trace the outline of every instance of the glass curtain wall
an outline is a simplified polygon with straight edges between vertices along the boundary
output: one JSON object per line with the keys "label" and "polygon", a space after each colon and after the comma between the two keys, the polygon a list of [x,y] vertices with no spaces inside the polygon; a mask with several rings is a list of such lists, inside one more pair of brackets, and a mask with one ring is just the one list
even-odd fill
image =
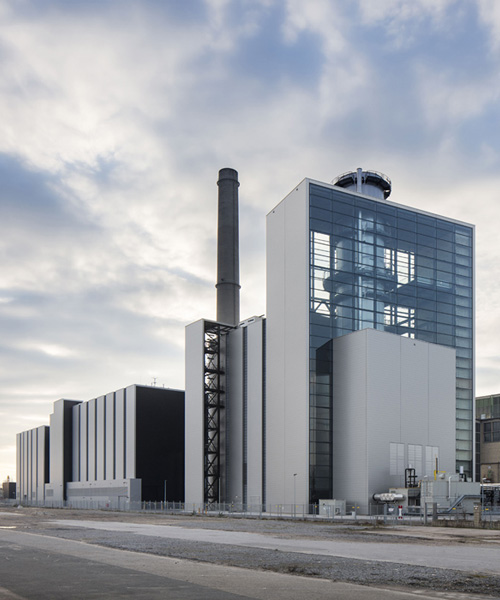
{"label": "glass curtain wall", "polygon": [[466,473],[472,476],[473,438],[473,228],[378,201],[359,197],[347,192],[310,183],[310,497],[311,502],[332,496],[332,421],[331,340],[357,330],[373,328],[416,339],[456,348],[457,402],[457,469],[462,465]]}

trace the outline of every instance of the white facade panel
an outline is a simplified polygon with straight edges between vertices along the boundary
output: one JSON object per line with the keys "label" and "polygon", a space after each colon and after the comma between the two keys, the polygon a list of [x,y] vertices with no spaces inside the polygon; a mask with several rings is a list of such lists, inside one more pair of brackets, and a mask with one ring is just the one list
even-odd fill
{"label": "white facade panel", "polygon": [[333,458],[332,470],[333,490],[333,497],[353,502],[360,497],[365,497],[367,490],[367,479],[360,474],[365,474],[368,468],[367,421],[366,391],[367,385],[367,365],[365,348],[366,337],[363,331],[356,337],[346,336],[336,339],[333,345],[333,412],[332,416]]}
{"label": "white facade panel", "polygon": [[186,339],[185,374],[185,421],[186,425],[185,432],[185,499],[186,505],[190,503],[201,504],[204,500],[204,381],[204,321],[201,320],[187,326],[185,331]]}
{"label": "white facade panel", "polygon": [[134,385],[129,387],[125,388],[125,472],[126,478],[131,479],[135,478],[136,470],[136,389]]}
{"label": "white facade panel", "polygon": [[307,504],[309,493],[309,342],[309,285],[308,182],[304,181],[267,215],[267,366],[266,445],[268,456],[266,476],[268,505],[282,504],[294,497],[298,504]]}
{"label": "white facade panel", "polygon": [[247,426],[246,438],[247,442],[246,456],[247,468],[247,485],[246,500],[249,505],[263,504],[263,441],[262,437],[263,427],[263,333],[264,323],[263,319],[256,319],[246,326],[247,330],[247,416],[246,420]]}
{"label": "white facade panel", "polygon": [[[392,487],[404,487],[404,471],[418,456],[422,469],[429,447],[433,457],[438,452],[440,468],[450,473],[455,473],[455,429],[453,419],[449,418],[455,407],[455,353],[453,349],[374,330],[368,329],[337,338],[333,344],[333,449],[334,463],[333,474],[334,496],[355,503],[362,512],[366,512],[373,494],[387,491]],[[417,471],[417,477],[422,477],[425,473]],[[435,425],[441,419],[439,428]]]}
{"label": "white facade panel", "polygon": [[73,506],[79,508],[104,508],[129,509],[139,509],[141,505],[141,479],[119,479],[117,480],[98,480],[90,482],[72,482],[68,483],[67,490],[68,502]]}
{"label": "white facade panel", "polygon": [[120,479],[125,478],[125,389],[120,389],[115,394],[115,478]]}
{"label": "white facade panel", "polygon": [[[367,399],[366,403],[367,451],[367,472],[365,498],[371,497],[370,490],[374,488],[379,491],[379,485],[384,485],[399,486],[404,484],[404,466],[401,473],[401,448],[397,445],[396,464],[396,473],[388,479],[388,472],[390,468],[390,456],[389,443],[399,444],[403,438],[412,443],[420,437],[406,439],[402,433],[403,426],[401,404],[406,402],[402,389],[408,386],[404,374],[399,366],[401,362],[401,347],[411,343],[413,349],[413,340],[412,340],[370,329],[360,332],[365,345],[367,377],[366,390]],[[391,435],[388,439],[380,435],[380,431]],[[420,382],[425,381],[425,375],[419,372]],[[405,451],[403,447],[403,463],[406,467]]]}
{"label": "white facade panel", "polygon": [[19,501],[21,497],[21,491],[20,491],[22,479],[23,470],[22,465],[22,446],[21,442],[22,438],[22,434],[17,434],[16,437],[16,483],[17,481],[16,488],[16,499]]}
{"label": "white facade panel", "polygon": [[16,497],[20,502],[38,504],[43,503],[45,496],[45,485],[48,475],[46,471],[46,466],[48,463],[48,443],[49,429],[46,425],[17,434],[16,440],[18,452],[17,459],[18,473],[17,471],[16,493]]}
{"label": "white facade panel", "polygon": [[21,499],[28,499],[28,478],[29,474],[28,465],[28,433],[23,431],[22,438],[22,454],[23,458],[22,463],[22,469],[23,473],[22,478],[22,494]]}
{"label": "white facade panel", "polygon": [[115,479],[115,404],[114,393],[110,393],[105,396],[105,468],[104,479]]}
{"label": "white facade panel", "polygon": [[87,414],[88,421],[87,425],[88,429],[88,443],[87,447],[88,457],[88,481],[96,481],[96,400],[92,399],[87,402],[88,410],[88,416]]}
{"label": "white facade panel", "polygon": [[440,446],[439,470],[449,470],[449,465],[455,462],[456,458],[455,447],[450,448],[448,444],[443,444],[442,441],[456,435],[454,417],[456,409],[456,405],[451,406],[445,402],[441,402],[441,398],[446,397],[447,392],[455,383],[455,372],[452,373],[450,369],[443,369],[442,365],[449,361],[449,349],[436,345],[429,345],[429,372],[430,384],[429,389],[433,391],[433,395],[429,399],[428,442],[430,446]]}
{"label": "white facade panel", "polygon": [[72,409],[72,481],[80,481],[80,450],[81,452],[80,443],[80,417],[82,404],[77,404]]}
{"label": "white facade panel", "polygon": [[106,425],[105,418],[105,396],[101,396],[96,399],[96,480],[103,480],[106,478],[105,473],[105,429]]}
{"label": "white facade panel", "polygon": [[[409,340],[402,338],[400,351],[401,359],[401,413],[407,417],[401,420],[401,439],[413,444],[418,442],[428,444],[428,433],[429,395],[427,385],[424,389],[422,384],[429,380],[429,345],[420,343],[415,340]],[[400,486],[404,485],[404,481],[401,481]]]}
{"label": "white facade panel", "polygon": [[80,477],[79,481],[89,481],[88,474],[88,403],[81,404],[80,421]]}
{"label": "white facade panel", "polygon": [[244,431],[243,414],[243,368],[244,364],[243,347],[244,330],[239,328],[229,332],[226,338],[226,398],[225,402],[226,442],[226,493],[225,500],[231,503],[240,504],[244,501],[243,478]]}
{"label": "white facade panel", "polygon": [[45,455],[47,446],[47,437],[49,434],[46,427],[42,426],[36,429],[37,445],[36,453],[37,457],[36,494],[37,502],[43,502],[45,497],[45,481],[48,474],[46,471]]}

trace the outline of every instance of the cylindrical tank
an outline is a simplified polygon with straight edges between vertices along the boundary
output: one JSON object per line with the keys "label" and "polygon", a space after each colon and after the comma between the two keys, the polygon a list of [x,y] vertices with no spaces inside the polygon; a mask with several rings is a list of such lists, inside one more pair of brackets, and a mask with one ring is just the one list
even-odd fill
{"label": "cylindrical tank", "polygon": [[379,199],[384,199],[388,198],[391,192],[391,180],[384,174],[374,171],[364,171],[360,167],[357,170],[344,173],[333,180],[332,183],[337,186],[359,193]]}
{"label": "cylindrical tank", "polygon": [[224,168],[219,171],[218,186],[218,227],[217,250],[217,321],[234,326],[238,324],[240,319],[239,244],[238,190],[239,184],[237,171],[230,168]]}
{"label": "cylindrical tank", "polygon": [[384,493],[379,493],[373,494],[373,500],[377,502],[383,502],[392,503],[398,501],[403,501],[406,499],[405,495],[392,492],[388,492]]}

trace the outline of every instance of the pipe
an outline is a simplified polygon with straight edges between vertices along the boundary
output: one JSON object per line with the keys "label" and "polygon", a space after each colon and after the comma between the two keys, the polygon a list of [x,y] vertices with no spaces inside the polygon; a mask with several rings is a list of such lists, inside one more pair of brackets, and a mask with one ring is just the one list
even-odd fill
{"label": "pipe", "polygon": [[230,168],[224,168],[219,171],[219,177],[217,183],[219,189],[218,198],[218,227],[217,250],[217,321],[228,325],[237,326],[240,320],[239,256],[238,191],[239,184],[237,171]]}
{"label": "pipe", "polygon": [[397,501],[401,501],[405,500],[405,495],[403,494],[389,493],[379,493],[372,496],[374,501],[380,502],[384,502],[389,503]]}

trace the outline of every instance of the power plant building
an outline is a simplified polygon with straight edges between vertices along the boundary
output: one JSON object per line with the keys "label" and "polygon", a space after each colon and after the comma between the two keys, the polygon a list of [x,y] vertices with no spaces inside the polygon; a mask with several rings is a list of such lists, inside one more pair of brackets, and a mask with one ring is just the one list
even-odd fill
{"label": "power plant building", "polygon": [[[339,177],[330,185],[305,178],[267,217],[267,438],[268,464],[268,497],[271,502],[281,502],[292,495],[292,485],[296,486],[298,503],[315,503],[322,498],[335,498],[339,483],[333,479],[339,457],[334,451],[335,413],[339,399],[334,399],[336,354],[334,341],[355,331],[373,329],[454,349],[456,356],[454,407],[446,417],[455,423],[456,470],[462,468],[470,478],[473,473],[474,278],[473,274],[474,229],[471,225],[389,202],[391,183],[383,174],[359,170]],[[408,445],[427,446],[410,431],[406,440],[404,463],[409,464]],[[389,443],[393,440],[387,439],[386,470],[390,468]],[[354,421],[349,428],[349,435],[357,436]],[[365,374],[359,367],[353,377],[364,378]],[[417,395],[415,402],[427,402],[426,396]],[[446,468],[455,471],[455,466],[447,464]]]}
{"label": "power plant building", "polygon": [[[388,486],[404,486],[404,469],[410,465],[420,477],[440,471],[473,473],[473,268],[474,226],[390,202],[391,180],[378,172],[357,170],[338,177],[331,185],[306,178],[267,215],[267,316],[260,319],[259,349],[233,343],[235,338],[251,334],[246,322],[216,322],[218,354],[217,385],[213,385],[214,369],[209,355],[206,321],[188,326],[186,341],[186,435],[192,439],[186,446],[186,502],[252,502],[259,497],[267,507],[284,504],[316,505],[322,499],[344,498],[366,508],[374,492],[386,490]],[[246,396],[251,381],[259,393]],[[263,483],[249,488],[249,481]]]}
{"label": "power plant building", "polygon": [[[344,174],[329,184],[305,178],[267,215],[267,314],[240,319],[240,291],[238,245],[238,173],[233,169],[221,169],[218,180],[219,196],[216,319],[200,319],[186,327],[186,389],[184,394],[151,404],[144,419],[139,409],[139,385],[84,403],[56,402],[50,429],[50,476],[44,488],[45,495],[64,500],[105,496],[117,502],[113,486],[130,498],[161,499],[162,480],[176,483],[174,500],[184,499],[187,505],[230,503],[245,509],[303,505],[315,510],[321,500],[345,500],[368,510],[373,494],[404,486],[408,467],[419,479],[443,471],[473,476],[474,388],[474,226],[389,201],[391,182],[384,174],[360,169]],[[27,483],[36,461],[30,457],[31,431],[18,435],[18,489],[34,493]],[[157,424],[170,421],[185,432],[180,456],[178,437],[172,446],[162,443]],[[163,456],[169,472],[149,471],[148,457]]]}
{"label": "power plant building", "polygon": [[128,508],[140,505],[141,501],[184,501],[184,391],[156,387],[133,385],[84,402],[64,399],[55,401],[49,427],[43,426],[17,435],[17,477],[20,484],[17,488],[18,500],[30,503],[60,506],[66,501],[75,507],[98,506]]}

